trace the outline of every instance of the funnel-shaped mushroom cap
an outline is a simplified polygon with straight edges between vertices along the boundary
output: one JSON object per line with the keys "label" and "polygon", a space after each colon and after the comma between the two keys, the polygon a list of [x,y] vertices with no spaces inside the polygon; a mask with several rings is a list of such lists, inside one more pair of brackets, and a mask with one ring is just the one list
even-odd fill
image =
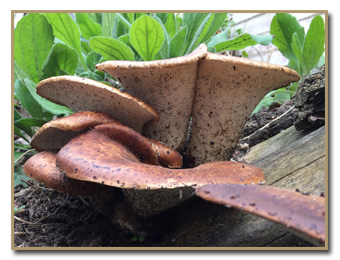
{"label": "funnel-shaped mushroom cap", "polygon": [[100,124],[111,123],[115,123],[119,124],[119,121],[105,114],[99,112],[87,111],[83,111],[64,117],[53,120],[43,125],[35,134],[32,138],[31,143],[32,147],[38,150],[46,150],[59,149],[62,147],[75,136],[90,128]]}
{"label": "funnel-shaped mushroom cap", "polygon": [[174,149],[182,152],[185,142],[194,98],[197,73],[198,61],[206,56],[207,48],[203,43],[195,51],[188,55],[180,57],[163,60],[151,61],[107,61],[96,66],[97,69],[108,73],[118,80],[129,93],[146,102],[155,108],[160,115],[160,122],[156,125],[147,125],[143,134],[148,137],[162,142]]}
{"label": "funnel-shaped mushroom cap", "polygon": [[34,155],[28,159],[25,163],[23,168],[24,172],[27,176],[32,178],[44,184],[48,187],[56,190],[60,192],[76,195],[85,195],[98,194],[106,188],[101,185],[94,183],[76,180],[67,177],[58,170],[56,166],[56,153],[49,151],[45,151]]}
{"label": "funnel-shaped mushroom cap", "polygon": [[269,91],[286,86],[291,83],[299,80],[299,75],[294,71],[288,68],[263,62],[254,61],[244,58],[226,56],[218,54],[209,53],[206,57],[199,62],[198,75],[196,92],[192,115],[192,135],[188,149],[188,153],[195,162],[194,165],[198,165],[206,162],[222,160],[229,160],[233,152],[242,131],[242,128],[247,119],[260,101]]}
{"label": "funnel-shaped mushroom cap", "polygon": [[154,165],[163,165],[170,168],[181,168],[183,163],[182,160],[182,156],[176,151],[160,143],[150,139],[148,139],[132,129],[123,125],[115,123],[107,123],[109,124],[104,124],[94,127],[95,130],[105,135],[111,139],[116,141],[123,145],[131,151],[138,159],[141,162]]}
{"label": "funnel-shaped mushroom cap", "polygon": [[206,185],[199,188],[195,191],[198,196],[204,199],[218,204],[227,205],[240,209],[265,218],[272,221],[282,224],[289,228],[306,235],[311,238],[325,243],[325,199],[322,197],[307,195],[297,192],[269,186],[255,185],[229,184],[216,184],[214,185]]}
{"label": "funnel-shaped mushroom cap", "polygon": [[196,186],[213,183],[254,183],[263,182],[265,177],[263,173],[259,168],[242,163],[232,162],[215,162],[207,164],[191,169],[169,169],[164,167],[140,163],[136,155],[123,145],[104,134],[94,129],[78,136],[74,138],[60,150],[57,156],[57,165],[68,177],[80,180],[96,182],[115,187],[142,189],[154,189],[167,188],[172,189],[177,187]]}
{"label": "funnel-shaped mushroom cap", "polygon": [[92,110],[102,112],[117,119],[117,120],[139,132],[141,132],[144,124],[147,122],[155,122],[159,120],[159,115],[151,106],[132,96],[119,90],[99,82],[89,79],[73,76],[58,76],[42,80],[37,86],[37,93],[41,96],[49,100],[58,104],[64,105],[76,112]]}

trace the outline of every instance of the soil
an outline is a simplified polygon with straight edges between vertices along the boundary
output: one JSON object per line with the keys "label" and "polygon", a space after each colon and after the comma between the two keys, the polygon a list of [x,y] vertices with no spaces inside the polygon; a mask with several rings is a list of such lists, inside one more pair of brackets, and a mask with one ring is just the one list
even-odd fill
{"label": "soil", "polygon": [[[47,188],[41,184],[33,180],[29,180],[26,187],[20,185],[15,188],[14,193],[14,205],[18,208],[24,205],[24,208],[15,213],[14,228],[14,247],[128,247],[150,247],[157,246],[161,241],[165,241],[168,237],[150,237],[136,236],[132,234],[123,232],[114,225],[105,217],[100,213],[94,209],[88,199],[60,193]],[[282,105],[274,104],[271,108],[262,110],[252,116],[244,126],[243,133],[236,150],[233,159],[236,160],[246,153],[250,147],[267,139],[279,133],[285,129],[293,125],[297,117],[298,112],[291,100],[290,101]]]}

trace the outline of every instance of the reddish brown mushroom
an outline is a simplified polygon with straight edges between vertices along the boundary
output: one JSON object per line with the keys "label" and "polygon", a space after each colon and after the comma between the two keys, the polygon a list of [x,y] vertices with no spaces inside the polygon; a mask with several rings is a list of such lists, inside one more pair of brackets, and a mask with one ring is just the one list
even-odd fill
{"label": "reddish brown mushroom", "polygon": [[83,111],[64,117],[53,120],[45,124],[36,132],[32,138],[31,142],[31,146],[37,150],[41,151],[46,150],[59,149],[65,145],[69,141],[74,137],[96,125],[108,123],[115,123],[119,124],[119,121],[103,113],[91,111]]}
{"label": "reddish brown mushroom", "polygon": [[231,206],[262,217],[281,224],[300,234],[307,240],[314,239],[310,242],[325,242],[325,198],[317,196],[305,195],[299,192],[269,186],[257,185],[229,184],[215,184],[211,185],[206,185],[198,188],[195,192],[198,196],[206,200],[219,204]]}
{"label": "reddish brown mushroom", "polygon": [[[110,134],[97,130],[103,126],[97,126],[92,130],[82,134],[74,138],[60,150],[57,156],[57,167],[70,178],[86,181],[100,183],[109,186],[123,188],[125,193],[129,193],[128,198],[135,198],[130,201],[138,214],[145,216],[149,216],[160,212],[181,202],[180,198],[184,197],[184,193],[188,195],[193,193],[193,187],[214,183],[258,183],[264,181],[264,174],[259,168],[245,164],[234,162],[213,162],[191,169],[171,169],[163,167],[141,163],[139,161],[138,152],[133,151],[120,143],[110,138]],[[169,190],[178,188],[172,195],[168,194]],[[142,193],[137,190],[143,191],[149,198],[142,197]],[[156,195],[147,190],[157,190]],[[162,205],[156,205],[157,203],[148,199],[156,200]],[[142,206],[140,205],[142,199],[146,205]],[[179,190],[183,189],[182,194]],[[165,191],[163,196],[160,194]]]}
{"label": "reddish brown mushroom", "polygon": [[101,193],[106,188],[101,185],[94,183],[72,179],[67,177],[59,171],[56,165],[56,152],[50,151],[45,151],[34,155],[27,160],[24,165],[23,169],[25,174],[30,177],[44,184],[48,187],[61,192],[76,195],[92,195]]}

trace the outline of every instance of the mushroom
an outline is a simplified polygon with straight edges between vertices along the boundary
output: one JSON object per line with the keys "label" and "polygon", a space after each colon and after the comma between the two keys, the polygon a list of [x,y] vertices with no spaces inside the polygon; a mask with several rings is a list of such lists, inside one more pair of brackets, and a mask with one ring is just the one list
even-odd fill
{"label": "mushroom", "polygon": [[177,204],[193,193],[193,188],[207,184],[220,183],[258,183],[264,181],[264,174],[259,168],[245,164],[236,162],[214,162],[206,164],[190,169],[171,169],[159,166],[141,163],[138,157],[138,151],[133,151],[105,132],[100,130],[105,125],[100,125],[74,138],[63,147],[57,154],[57,167],[68,177],[73,179],[97,183],[118,188],[122,188],[125,195],[131,204],[136,214],[146,217],[159,213]]}
{"label": "mushroom", "polygon": [[190,141],[188,147],[187,153],[193,162],[193,166],[212,161],[229,160],[240,137],[244,123],[260,101],[269,91],[286,86],[290,83],[299,80],[299,75],[294,71],[285,67],[238,57],[227,56],[219,54],[208,53],[206,57],[199,62],[196,91],[194,104],[192,112],[192,132]]}
{"label": "mushroom", "polygon": [[103,186],[96,183],[81,181],[69,178],[60,172],[56,166],[56,151],[44,151],[34,155],[27,160],[24,165],[23,169],[25,174],[30,177],[44,184],[48,187],[61,192],[70,194],[75,195],[92,195],[97,194],[104,190]]}
{"label": "mushroom", "polygon": [[97,65],[97,69],[108,73],[118,80],[127,91],[129,93],[146,102],[155,108],[160,115],[160,122],[156,125],[152,125],[148,124],[145,128],[143,134],[147,137],[164,143],[177,151],[182,152],[185,144],[195,93],[198,62],[207,54],[207,48],[203,43],[195,51],[188,55],[176,58],[161,60],[141,62],[142,61],[107,61]]}
{"label": "mushroom", "polygon": [[269,186],[257,185],[229,184],[213,184],[200,187],[195,190],[196,195],[208,201],[223,205],[231,206],[262,217],[271,221],[282,224],[305,239],[318,245],[325,242],[325,198],[319,196],[307,195],[294,191]]}
{"label": "mushroom", "polygon": [[93,110],[94,111],[99,111],[118,120],[128,126],[141,133],[144,125],[147,121],[151,124],[156,123],[159,119],[158,113],[149,105],[126,93],[102,83],[89,79],[73,76],[59,76],[46,79],[38,83],[36,90],[39,95],[55,103],[64,105],[76,112]]}
{"label": "mushroom", "polygon": [[119,121],[103,113],[91,111],[83,111],[64,117],[55,119],[45,124],[36,132],[32,138],[31,142],[31,146],[37,150],[41,151],[46,150],[59,149],[65,145],[69,141],[74,137],[79,134],[90,128],[100,124],[111,123],[119,123]]}

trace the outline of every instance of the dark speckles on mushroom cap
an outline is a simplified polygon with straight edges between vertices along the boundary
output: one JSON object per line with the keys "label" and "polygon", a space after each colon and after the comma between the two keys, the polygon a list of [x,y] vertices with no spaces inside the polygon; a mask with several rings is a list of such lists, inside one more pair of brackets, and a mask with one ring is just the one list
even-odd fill
{"label": "dark speckles on mushroom cap", "polygon": [[286,226],[313,238],[323,242],[325,241],[325,198],[316,196],[306,195],[293,191],[269,186],[257,185],[227,184],[217,184],[213,185],[206,185],[199,188],[195,191],[198,196],[204,199],[218,204],[227,205],[249,212]]}
{"label": "dark speckles on mushroom cap", "polygon": [[263,62],[253,61],[249,59],[227,56],[218,54],[208,53],[206,57],[199,62],[196,92],[192,115],[192,133],[190,143],[188,149],[188,153],[194,160],[196,165],[211,161],[226,160],[230,159],[242,132],[242,128],[247,119],[260,101],[270,91],[285,86],[292,82],[299,80],[299,75],[294,71],[288,68]]}
{"label": "dark speckles on mushroom cap", "polygon": [[59,149],[63,146],[70,140],[77,135],[90,128],[95,126],[99,124],[112,123],[120,124],[119,121],[105,114],[99,112],[89,111],[83,111],[64,117],[53,120],[43,125],[35,134],[32,138],[31,142],[31,146],[39,151],[46,150]]}
{"label": "dark speckles on mushroom cap", "polygon": [[[76,180],[66,177],[56,166],[56,152],[49,151],[45,151],[34,155],[28,159],[25,163],[23,168],[24,172],[27,176],[45,184],[48,187],[54,189],[58,191],[75,195],[87,195],[98,194],[104,190],[105,190],[105,186],[94,183]],[[77,173],[77,167],[73,170]]]}
{"label": "dark speckles on mushroom cap", "polygon": [[141,132],[144,124],[147,122],[151,122],[156,123],[159,119],[159,115],[150,105],[132,96],[117,89],[96,81],[75,76],[59,76],[46,79],[40,82],[37,86],[37,93],[41,96],[55,103],[67,106],[76,112],[93,110],[91,111],[99,111],[107,114],[115,118],[124,124],[134,129],[139,132]]}
{"label": "dark speckles on mushroom cap", "polygon": [[180,152],[184,149],[185,142],[187,135],[188,125],[190,120],[195,91],[198,61],[207,54],[207,47],[201,44],[195,51],[188,55],[180,57],[163,60],[151,61],[107,61],[96,66],[97,69],[108,73],[119,80],[128,93],[146,102],[156,109],[160,116],[160,121],[155,125],[147,125],[144,130],[143,134],[147,137],[164,143],[174,149]]}
{"label": "dark speckles on mushroom cap", "polygon": [[91,130],[78,136],[73,139],[58,152],[57,159],[57,165],[68,177],[80,180],[96,182],[111,186],[124,188],[147,189],[174,188],[188,186],[198,186],[211,183],[256,183],[264,181],[264,175],[262,171],[256,167],[235,162],[214,162],[191,169],[169,169],[164,167],[140,163],[137,157],[124,146],[101,133],[95,130]]}

